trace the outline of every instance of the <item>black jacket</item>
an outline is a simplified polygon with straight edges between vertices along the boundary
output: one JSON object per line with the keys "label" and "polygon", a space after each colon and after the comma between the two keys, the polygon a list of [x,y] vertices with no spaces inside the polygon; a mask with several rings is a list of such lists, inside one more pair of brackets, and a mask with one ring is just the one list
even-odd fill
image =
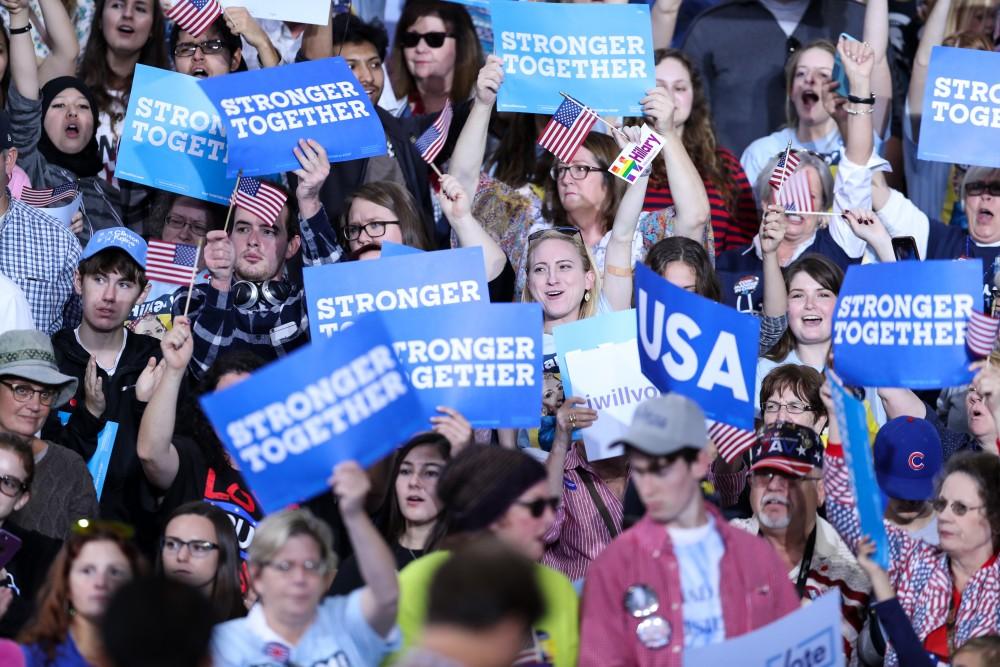
{"label": "black jacket", "polygon": [[0,620],[0,637],[9,638],[15,637],[29,619],[34,610],[37,595],[46,579],[49,568],[62,545],[60,541],[30,530],[21,528],[8,519],[3,523],[3,528],[21,540],[21,547],[5,567],[8,574],[7,580],[0,580],[0,586],[11,588],[14,592],[14,596],[6,614]]}
{"label": "black jacket", "polygon": [[[100,501],[101,517],[133,523],[131,508],[137,507],[137,495],[143,474],[136,450],[137,437],[145,404],[137,399],[135,393],[136,382],[151,357],[161,359],[160,342],[154,337],[128,332],[124,349],[114,375],[110,377],[99,367],[98,372],[102,380],[106,403],[106,410],[100,419],[95,418],[86,410],[84,381],[86,368],[90,355],[77,341],[73,329],[62,329],[51,338],[60,372],[79,378],[79,386],[75,397],[62,410],[70,413],[70,419],[59,435],[50,434],[52,439],[79,453],[88,462],[95,453],[98,434],[111,420],[119,425]],[[51,419],[47,428],[59,428]]]}

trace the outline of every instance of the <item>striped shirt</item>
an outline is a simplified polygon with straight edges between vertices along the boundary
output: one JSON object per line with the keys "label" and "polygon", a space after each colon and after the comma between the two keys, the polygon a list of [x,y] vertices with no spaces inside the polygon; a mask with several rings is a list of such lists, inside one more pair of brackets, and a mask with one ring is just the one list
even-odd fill
{"label": "striped shirt", "polygon": [[[735,215],[727,208],[721,191],[712,183],[703,178],[710,205],[712,229],[714,236],[716,252],[747,246],[758,230],[759,222],[751,186],[736,156],[725,148],[718,147],[717,152],[722,158],[724,165],[735,187]],[[662,188],[655,188],[651,181],[644,201],[643,210],[648,211],[658,210],[673,206],[674,202],[668,183]]]}
{"label": "striped shirt", "polygon": [[541,563],[561,572],[574,581],[584,578],[590,564],[607,546],[613,538],[585,483],[585,479],[593,484],[596,493],[607,509],[617,534],[622,531],[623,501],[617,496],[578,452],[577,447],[583,443],[571,447],[567,453],[564,465],[563,490],[562,503],[557,511],[554,522],[544,537],[546,550]]}

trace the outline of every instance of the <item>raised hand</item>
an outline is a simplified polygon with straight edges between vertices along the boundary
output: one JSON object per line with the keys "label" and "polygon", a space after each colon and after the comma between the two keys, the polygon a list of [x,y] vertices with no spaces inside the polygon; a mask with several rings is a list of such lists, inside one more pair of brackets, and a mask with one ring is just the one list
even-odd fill
{"label": "raised hand", "polygon": [[762,254],[767,255],[776,253],[785,235],[787,227],[787,218],[783,206],[776,204],[768,204],[761,224],[759,236]]}
{"label": "raised hand", "polygon": [[673,132],[677,129],[674,118],[676,110],[676,105],[672,94],[665,87],[659,86],[648,91],[646,96],[640,100],[645,115],[653,121],[653,128],[657,133],[664,135]]}
{"label": "raised hand", "polygon": [[592,425],[598,418],[597,411],[590,408],[579,406],[587,404],[584,398],[578,397],[568,397],[556,412],[557,431],[568,434],[574,430],[586,428]]}
{"label": "raised hand", "polygon": [[233,274],[235,270],[236,256],[235,247],[225,230],[214,230],[207,233],[204,254],[206,268],[210,272],[212,280],[212,286],[219,290],[228,291],[231,285]]}
{"label": "raised hand", "polygon": [[150,357],[146,366],[140,374],[136,381],[135,390],[136,398],[142,402],[148,402],[159,383],[166,365],[166,360],[161,360],[158,364],[155,357]]}
{"label": "raised hand", "polygon": [[874,51],[868,43],[841,38],[838,43],[837,50],[840,56],[845,73],[849,81],[853,83],[859,83],[863,81],[870,81],[875,61]]}
{"label": "raised hand", "polygon": [[488,106],[492,106],[496,99],[499,89],[503,82],[504,76],[502,59],[495,55],[489,55],[486,59],[485,65],[481,68],[477,79],[475,91],[477,102]]}
{"label": "raised hand", "polygon": [[84,380],[85,400],[85,407],[92,416],[99,418],[103,415],[106,408],[106,399],[103,389],[103,379],[100,377],[95,356],[90,356],[86,367]]}
{"label": "raised hand", "polygon": [[370,489],[370,482],[366,472],[354,461],[345,461],[340,463],[333,469],[333,473],[328,480],[328,484],[338,500],[340,511],[343,516],[355,516],[364,513],[364,501]]}
{"label": "raised hand", "polygon": [[173,320],[173,326],[165,335],[161,343],[161,349],[166,367],[175,372],[185,372],[193,353],[193,343],[189,318],[182,316],[176,316]]}
{"label": "raised hand", "polygon": [[330,172],[330,165],[326,151],[321,144],[311,139],[300,139],[297,146],[292,149],[302,168],[294,170],[298,180],[296,195],[301,215],[306,219],[313,217],[318,212],[322,205],[319,197],[320,191]]}
{"label": "raised hand", "polygon": [[457,178],[445,173],[440,179],[441,189],[438,199],[442,209],[447,219],[452,222],[464,220],[471,216],[471,204],[467,195]]}
{"label": "raised hand", "polygon": [[453,457],[473,442],[473,431],[472,427],[462,414],[451,408],[444,406],[437,406],[437,411],[443,413],[443,416],[433,416],[430,420],[433,426],[433,431],[445,437],[451,444],[451,456]]}

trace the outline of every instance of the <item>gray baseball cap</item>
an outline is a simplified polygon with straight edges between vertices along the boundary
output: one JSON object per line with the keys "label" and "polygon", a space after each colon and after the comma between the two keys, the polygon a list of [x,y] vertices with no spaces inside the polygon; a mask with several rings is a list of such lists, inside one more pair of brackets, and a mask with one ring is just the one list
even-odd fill
{"label": "gray baseball cap", "polygon": [[708,439],[705,416],[702,410],[695,401],[675,393],[669,393],[645,401],[637,407],[630,425],[624,437],[613,444],[618,445],[626,445],[651,456],[665,456],[686,448],[701,449],[706,447]]}

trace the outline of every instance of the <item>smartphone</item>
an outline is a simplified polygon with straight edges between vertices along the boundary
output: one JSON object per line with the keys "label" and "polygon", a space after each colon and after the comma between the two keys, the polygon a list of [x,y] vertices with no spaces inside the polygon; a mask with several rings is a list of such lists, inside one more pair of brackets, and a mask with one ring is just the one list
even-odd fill
{"label": "smartphone", "polygon": [[[846,73],[842,65],[839,51],[835,51],[835,57],[834,64],[831,76],[831,80],[838,82],[838,87],[835,93],[840,96],[845,97],[849,94],[849,88]],[[852,41],[859,41],[855,38],[847,33],[841,33],[840,37]]]}
{"label": "smartphone", "polygon": [[6,567],[20,549],[22,543],[20,538],[6,530],[0,528],[0,568]]}
{"label": "smartphone", "polygon": [[919,253],[916,245],[915,240],[912,236],[902,236],[892,238],[892,246],[897,261],[904,261],[911,260],[920,261]]}

